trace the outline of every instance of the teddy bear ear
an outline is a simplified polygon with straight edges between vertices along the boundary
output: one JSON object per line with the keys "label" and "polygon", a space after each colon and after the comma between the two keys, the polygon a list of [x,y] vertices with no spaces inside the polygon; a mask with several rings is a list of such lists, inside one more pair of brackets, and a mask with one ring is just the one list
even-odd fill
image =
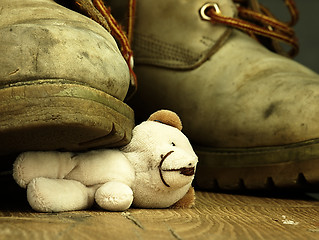
{"label": "teddy bear ear", "polygon": [[159,110],[151,115],[148,119],[148,121],[155,121],[168,125],[172,126],[180,130],[182,130],[182,123],[179,117],[176,113],[169,110]]}

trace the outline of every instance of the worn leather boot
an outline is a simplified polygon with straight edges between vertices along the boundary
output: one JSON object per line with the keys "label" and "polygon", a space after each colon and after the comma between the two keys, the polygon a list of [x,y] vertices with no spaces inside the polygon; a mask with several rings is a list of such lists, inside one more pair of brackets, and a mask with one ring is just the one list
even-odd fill
{"label": "worn leather boot", "polygon": [[55,149],[82,150],[95,147],[116,146],[125,144],[130,140],[132,128],[134,124],[132,109],[123,102],[130,84],[130,75],[128,67],[115,41],[110,33],[100,25],[86,16],[68,9],[52,0],[1,0],[0,5],[1,12],[0,35],[0,149],[0,155],[9,154],[29,150],[48,150]]}
{"label": "worn leather boot", "polygon": [[[196,175],[196,185],[202,189],[254,189],[280,187],[314,186],[319,184],[319,78],[316,73],[287,58],[271,52],[246,33],[220,23],[212,23],[207,11],[207,0],[186,1],[178,0],[149,1],[145,0],[137,0],[133,45],[135,57],[135,71],[138,77],[139,86],[137,94],[131,103],[137,117],[145,118],[149,113],[162,108],[172,109],[178,113],[183,121],[185,134],[190,138],[199,157],[199,163]],[[234,19],[237,15],[237,8],[232,0],[215,0],[209,3],[215,14]],[[114,9],[120,17],[122,7],[116,2]]]}

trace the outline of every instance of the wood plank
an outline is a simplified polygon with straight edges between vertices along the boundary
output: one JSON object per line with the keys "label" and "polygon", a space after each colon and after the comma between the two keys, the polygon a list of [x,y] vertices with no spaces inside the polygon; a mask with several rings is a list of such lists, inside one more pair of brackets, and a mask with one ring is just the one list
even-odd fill
{"label": "wood plank", "polygon": [[7,239],[99,239],[171,239],[175,240],[198,239],[313,239],[319,239],[319,202],[310,200],[288,199],[237,195],[217,193],[197,192],[196,208],[190,209],[130,209],[124,212],[108,212],[98,209],[84,211],[57,213],[35,213],[28,207],[24,207],[24,210],[1,210],[0,215],[0,239]]}

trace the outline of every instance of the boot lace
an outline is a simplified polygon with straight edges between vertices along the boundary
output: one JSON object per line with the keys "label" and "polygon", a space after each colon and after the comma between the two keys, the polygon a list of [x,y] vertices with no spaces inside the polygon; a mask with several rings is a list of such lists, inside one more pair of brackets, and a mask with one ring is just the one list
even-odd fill
{"label": "boot lace", "polygon": [[131,87],[127,96],[128,100],[137,90],[137,79],[133,69],[134,66],[133,53],[131,46],[132,39],[133,35],[133,30],[135,11],[135,0],[129,0],[129,13],[128,22],[127,33],[123,30],[121,26],[115,19],[112,15],[110,8],[106,7],[104,3],[107,0],[92,0],[92,2],[85,0],[75,0],[75,4],[81,9],[90,17],[101,25],[110,32],[113,37],[117,40],[120,45],[120,50],[124,58],[127,63],[129,69],[131,82]]}
{"label": "boot lace", "polygon": [[[265,7],[258,2],[258,0],[233,0],[237,7],[238,12],[238,16],[235,18],[223,16],[217,4],[215,3],[207,3],[200,9],[200,13],[203,19],[210,21],[214,24],[221,24],[241,30],[245,32],[269,49],[282,55],[292,57],[296,56],[299,50],[299,44],[292,27],[295,25],[298,20],[298,12],[294,0],[283,0],[288,9],[291,17],[290,22],[283,22],[275,18],[273,14]],[[287,51],[279,42],[287,43],[291,48]]]}
{"label": "boot lace", "polygon": [[120,42],[121,48],[121,52],[128,65],[131,77],[131,83],[133,90],[129,93],[127,98],[130,98],[137,90],[137,79],[133,69],[134,66],[133,53],[131,46],[133,33],[134,18],[135,12],[135,4],[136,6],[135,0],[129,0],[129,5],[128,30],[127,35],[112,15],[110,9],[105,6],[102,0],[93,0],[93,4],[103,16],[106,20],[111,30],[110,33]]}

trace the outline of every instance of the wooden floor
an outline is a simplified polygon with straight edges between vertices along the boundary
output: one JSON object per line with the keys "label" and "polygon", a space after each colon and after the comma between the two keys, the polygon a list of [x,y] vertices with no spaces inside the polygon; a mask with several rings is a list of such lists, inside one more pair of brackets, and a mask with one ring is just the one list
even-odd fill
{"label": "wooden floor", "polygon": [[14,197],[10,192],[1,195],[2,201],[7,200],[6,204],[1,203],[0,212],[0,240],[9,239],[17,240],[30,239],[34,240],[41,239],[53,239],[57,240],[64,239],[144,239],[179,240],[194,239],[198,240],[221,239],[229,240],[234,239],[281,239],[319,239],[319,201],[310,198],[302,194],[290,194],[281,196],[247,195],[201,192],[197,191],[196,206],[192,209],[182,209],[176,210],[166,209],[162,210],[130,209],[124,212],[106,212],[96,208],[91,210],[85,211],[57,213],[36,213],[29,208],[25,200],[24,191]]}

